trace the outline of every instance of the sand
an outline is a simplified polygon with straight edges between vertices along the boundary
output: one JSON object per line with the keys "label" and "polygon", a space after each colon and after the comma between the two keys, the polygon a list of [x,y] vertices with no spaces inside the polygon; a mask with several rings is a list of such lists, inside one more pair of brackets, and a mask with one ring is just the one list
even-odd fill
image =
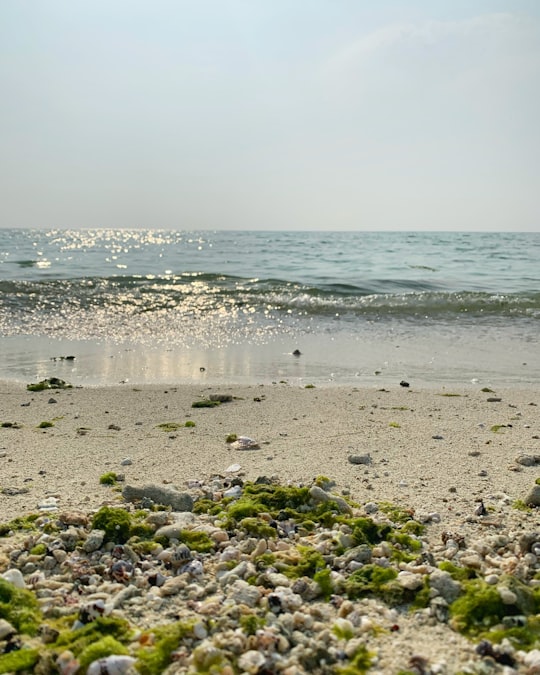
{"label": "sand", "polygon": [[[430,516],[424,540],[433,551],[441,549],[441,533],[458,531],[470,543],[496,533],[539,529],[540,519],[535,510],[524,512],[512,508],[511,503],[525,498],[540,473],[534,462],[540,455],[540,392],[534,389],[508,388],[486,393],[478,385],[460,389],[400,387],[399,383],[385,389],[340,387],[300,388],[281,383],[261,386],[168,386],[87,388],[31,393],[21,384],[1,383],[0,422],[17,425],[0,427],[0,523],[33,511],[47,498],[56,497],[60,510],[93,510],[105,503],[122,502],[118,490],[100,484],[100,476],[111,471],[125,475],[125,483],[138,486],[154,482],[184,489],[187,481],[225,473],[232,463],[241,465],[240,475],[251,481],[262,475],[308,485],[323,474],[336,482],[333,492],[347,494],[360,505],[386,500]],[[377,649],[378,661],[373,673],[393,673],[411,664],[417,654],[430,663],[444,663],[442,669],[416,672],[456,672],[471,659],[476,659],[475,646],[445,624],[427,622],[420,617],[404,614],[399,616],[399,632],[382,631],[368,643]],[[234,450],[225,438],[232,433],[252,437],[261,447],[247,451]],[[192,404],[212,394],[231,394],[233,400],[213,408],[192,408]],[[158,424],[192,422],[196,425],[165,432]],[[479,499],[487,506],[488,516],[476,517]],[[351,464],[350,456],[362,456],[365,464]],[[515,461],[529,455],[530,467]],[[54,426],[39,429],[41,422],[52,422]],[[389,627],[393,620],[390,614],[383,627]]]}
{"label": "sand", "polygon": [[[5,521],[19,514],[35,511],[40,502],[51,495],[57,497],[61,508],[94,508],[111,499],[111,489],[99,484],[100,475],[112,471],[124,474],[127,484],[164,483],[183,489],[187,480],[222,474],[233,463],[240,464],[247,480],[263,475],[277,477],[282,481],[310,484],[317,475],[324,475],[336,481],[336,491],[344,490],[359,502],[386,500],[424,512],[438,511],[445,524],[470,514],[479,498],[489,501],[506,494],[510,500],[523,499],[540,472],[540,467],[515,465],[519,454],[540,455],[540,391],[516,388],[486,392],[472,386],[467,389],[395,387],[362,389],[346,387],[296,388],[283,384],[202,388],[197,386],[123,386],[30,392],[21,384],[1,383],[0,388],[0,423],[16,423],[20,428],[0,427],[0,520]],[[227,434],[247,435],[260,443],[260,450],[234,451],[226,441]],[[192,408],[192,403],[208,397],[212,393],[232,394],[234,400],[214,408]],[[160,423],[193,421],[196,425],[167,432],[157,427]],[[370,464],[351,464],[350,455],[370,455]],[[41,422],[53,422],[52,428],[38,428]],[[121,466],[126,457],[133,463]],[[25,490],[23,494],[5,494]]]}

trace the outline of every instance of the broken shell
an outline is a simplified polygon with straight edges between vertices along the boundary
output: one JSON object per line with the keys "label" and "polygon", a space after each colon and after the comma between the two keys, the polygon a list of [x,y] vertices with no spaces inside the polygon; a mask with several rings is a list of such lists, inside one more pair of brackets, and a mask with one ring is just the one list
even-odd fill
{"label": "broken shell", "polygon": [[233,450],[244,450],[259,449],[260,447],[259,443],[253,439],[249,437],[245,436],[239,436],[236,441],[232,442],[230,446]]}
{"label": "broken shell", "polygon": [[133,657],[121,655],[112,655],[107,657],[96,660],[89,665],[87,671],[87,675],[124,675],[129,672],[131,668],[136,661]]}

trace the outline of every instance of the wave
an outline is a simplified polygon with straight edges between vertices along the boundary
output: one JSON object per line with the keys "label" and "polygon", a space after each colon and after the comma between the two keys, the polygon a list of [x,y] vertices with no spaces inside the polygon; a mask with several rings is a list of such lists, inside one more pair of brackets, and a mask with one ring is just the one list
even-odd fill
{"label": "wave", "polygon": [[470,291],[445,291],[415,280],[372,280],[361,286],[343,283],[324,283],[312,285],[279,279],[262,279],[196,272],[187,272],[181,275],[161,276],[121,276],[32,281],[0,281],[0,315],[5,323],[10,313],[14,320],[26,313],[36,316],[61,312],[97,309],[130,314],[172,311],[189,314],[195,311],[201,315],[218,311],[232,312],[248,307],[252,313],[294,314],[298,316],[322,317],[339,315],[352,320],[359,317],[378,319],[388,317],[414,320],[420,318],[448,318],[465,315],[479,318],[489,316],[540,319],[540,292],[502,294]]}

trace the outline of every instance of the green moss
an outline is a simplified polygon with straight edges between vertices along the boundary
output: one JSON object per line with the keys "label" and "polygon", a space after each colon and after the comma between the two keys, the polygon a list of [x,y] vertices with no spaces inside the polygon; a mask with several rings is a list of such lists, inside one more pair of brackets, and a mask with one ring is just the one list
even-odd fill
{"label": "green moss", "polygon": [[284,574],[290,578],[298,578],[305,576],[313,578],[316,573],[326,568],[326,563],[320,553],[311,547],[303,546],[298,546],[297,550],[301,556],[298,561],[293,564],[287,566],[283,571]]}
{"label": "green moss", "polygon": [[361,544],[368,544],[372,545],[377,544],[386,539],[392,531],[392,527],[389,525],[375,523],[372,518],[361,517],[360,518],[350,519],[349,524],[352,529],[352,535],[355,546]]}
{"label": "green moss", "polygon": [[222,510],[222,504],[217,503],[210,499],[198,499],[195,503],[193,507],[193,513],[198,514],[207,513],[211,515],[215,515],[219,514]]}
{"label": "green moss", "polygon": [[233,433],[226,436],[226,443],[230,444],[231,443],[235,442],[238,438],[237,434]]}
{"label": "green moss", "polygon": [[2,578],[0,578],[0,618],[4,619],[10,623],[21,633],[31,635],[35,635],[42,618],[40,607],[33,593],[25,589],[20,589]]}
{"label": "green moss", "polygon": [[50,421],[41,421],[37,428],[41,428],[41,429],[45,428],[49,428],[54,426],[54,423]]}
{"label": "green moss", "polygon": [[13,532],[24,530],[35,530],[36,526],[35,522],[40,516],[40,514],[28,514],[30,515],[17,517],[5,524],[0,524],[0,537],[6,536]]}
{"label": "green moss", "polygon": [[422,550],[422,542],[419,540],[407,534],[400,531],[394,531],[389,538],[389,540],[405,549],[416,553]]}
{"label": "green moss", "polygon": [[221,403],[220,401],[216,401],[208,399],[204,399],[202,400],[196,401],[192,403],[191,407],[194,408],[212,408],[220,405]]}
{"label": "green moss", "polygon": [[133,636],[133,632],[129,623],[124,619],[113,617],[98,617],[97,619],[75,630],[63,630],[56,641],[50,646],[56,651],[62,651],[68,649],[72,651],[77,658],[92,645],[98,643],[107,637],[114,639],[115,643],[123,643],[128,644],[131,640]]}
{"label": "green moss", "polygon": [[180,534],[180,541],[184,543],[192,550],[202,553],[207,553],[215,549],[216,545],[207,533],[202,531],[182,530]]}
{"label": "green moss", "polygon": [[339,640],[343,640],[347,641],[352,639],[354,636],[354,631],[350,628],[348,626],[346,627],[339,623],[335,623],[332,627],[332,631],[336,636]]}
{"label": "green moss", "polygon": [[401,428],[401,425],[399,423],[395,422],[390,422],[389,425],[389,427],[396,428]]}
{"label": "green moss", "polygon": [[462,394],[456,393],[440,393],[439,396],[446,397],[462,397]]}
{"label": "green moss", "polygon": [[156,428],[160,429],[163,431],[168,433],[173,432],[183,427],[184,425],[183,423],[171,422],[165,422],[167,423],[162,423],[156,426]]}
{"label": "green moss", "polygon": [[495,424],[489,429],[494,433],[499,433],[501,429],[506,427],[506,425],[502,424]]}
{"label": "green moss", "polygon": [[378,505],[381,512],[388,516],[391,521],[396,524],[404,524],[412,520],[413,520],[414,511],[396,505],[389,502],[381,501]]}
{"label": "green moss", "polygon": [[45,544],[44,543],[40,543],[35,546],[30,550],[30,554],[35,555],[45,555],[47,552],[47,548]]}
{"label": "green moss", "polygon": [[153,638],[153,644],[148,647],[142,647],[136,651],[137,660],[137,669],[141,675],[160,675],[171,662],[171,655],[174,650],[178,648],[181,640],[192,632],[193,626],[192,622],[178,622],[152,629],[146,633],[151,634]]}
{"label": "green moss", "polygon": [[256,631],[264,627],[265,623],[265,619],[254,614],[245,614],[240,616],[239,623],[241,628],[246,635],[255,635]]}
{"label": "green moss", "polygon": [[443,561],[438,564],[439,569],[443,571],[447,572],[451,575],[453,579],[460,582],[466,581],[477,577],[476,572],[472,568],[464,567],[460,567],[449,561]]}
{"label": "green moss", "polygon": [[322,594],[323,598],[327,601],[329,600],[333,592],[334,588],[331,576],[331,571],[328,567],[317,571],[313,576],[313,580],[318,584]]}
{"label": "green moss", "polygon": [[494,391],[488,387],[485,387],[481,389],[482,392],[487,393],[494,393]]}
{"label": "green moss", "polygon": [[315,388],[315,385],[311,384],[308,384],[303,388],[307,389],[311,389]]}
{"label": "green moss", "polygon": [[528,651],[532,649],[540,647],[540,618],[537,616],[528,616],[524,626],[490,630],[486,635],[489,640],[496,643],[500,643],[504,639],[510,641],[514,648]]}
{"label": "green moss", "polygon": [[187,420],[185,423],[185,427],[188,428],[192,428],[196,427],[196,423],[195,422],[191,420]]}
{"label": "green moss", "polygon": [[130,539],[134,537],[140,540],[146,540],[153,539],[155,532],[154,527],[147,523],[142,523],[132,523],[129,534]]}
{"label": "green moss", "polygon": [[398,574],[396,569],[383,567],[373,564],[368,564],[352,573],[345,583],[345,589],[347,594],[350,599],[357,599],[368,596],[373,596],[381,598],[391,604],[399,604],[403,598],[403,589],[395,580]]}
{"label": "green moss", "polygon": [[107,636],[87,646],[79,655],[80,667],[81,672],[84,673],[88,667],[93,661],[113,655],[128,655],[129,653],[127,648],[111,636]]}
{"label": "green moss", "polygon": [[276,538],[277,530],[262,519],[253,517],[243,519],[239,524],[240,527],[251,535],[260,539],[272,539]]}
{"label": "green moss", "polygon": [[2,422],[0,425],[3,428],[9,428],[18,429],[22,428],[22,425],[21,425],[16,422]]}
{"label": "green moss", "polygon": [[129,539],[131,527],[131,522],[129,514],[123,508],[113,508],[106,506],[102,506],[92,519],[92,528],[105,531],[105,542],[113,542],[123,544]]}
{"label": "green moss", "polygon": [[111,486],[116,485],[117,481],[117,476],[116,472],[108,472],[100,476],[99,483],[103,485],[107,485]]}
{"label": "green moss", "polygon": [[36,649],[21,649],[0,655],[0,673],[10,673],[24,671],[30,671],[36,664],[39,658],[39,651]]}
{"label": "green moss", "polygon": [[518,499],[512,503],[512,507],[517,510],[519,510],[525,512],[531,512],[532,508],[523,501],[524,500]]}
{"label": "green moss", "polygon": [[540,607],[540,591],[532,589],[514,577],[503,577],[499,587],[505,587],[515,594],[517,601],[513,604],[506,604],[502,600],[497,586],[488,585],[483,579],[476,579],[463,582],[464,593],[451,604],[450,609],[452,626],[458,631],[470,636],[476,636],[501,623],[503,617],[518,615],[526,616],[539,613]]}
{"label": "green moss", "polygon": [[59,378],[54,377],[45,379],[37,383],[32,383],[27,385],[27,390],[32,391],[41,391],[49,389],[63,389],[72,388],[72,385],[67,383]]}
{"label": "green moss", "polygon": [[374,656],[373,653],[369,652],[365,645],[360,645],[347,665],[338,667],[335,672],[339,675],[365,675],[370,668],[372,664]]}

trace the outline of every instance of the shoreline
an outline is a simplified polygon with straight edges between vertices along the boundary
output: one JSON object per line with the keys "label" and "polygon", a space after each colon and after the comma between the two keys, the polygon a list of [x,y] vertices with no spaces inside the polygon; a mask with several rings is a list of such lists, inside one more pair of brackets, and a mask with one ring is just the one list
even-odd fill
{"label": "shoreline", "polygon": [[[168,481],[181,487],[185,481],[222,473],[230,464],[240,463],[249,481],[260,475],[274,475],[283,480],[308,483],[320,474],[330,477],[355,500],[387,499],[418,509],[467,508],[477,499],[502,492],[517,500],[536,478],[534,467],[514,466],[519,454],[540,455],[540,425],[537,408],[540,403],[540,393],[534,388],[500,388],[484,393],[479,386],[426,388],[328,386],[308,388],[286,385],[163,385],[93,387],[30,392],[22,385],[0,381],[1,403],[0,423],[15,424],[22,428],[0,428],[0,485],[28,489],[28,493],[0,498],[4,518],[23,509],[35,508],[39,500],[54,492],[65,507],[96,507],[110,495],[99,483],[99,477],[108,471],[125,472],[127,481]],[[234,452],[225,441],[228,434],[247,435],[260,443],[258,450]],[[215,392],[231,395],[234,400],[214,408],[192,408],[192,403]],[[169,422],[184,424],[189,419],[196,426],[166,433],[157,426]],[[352,466],[348,455],[370,455],[368,465]],[[134,462],[123,471],[121,461],[129,456]],[[49,422],[54,426],[39,429],[41,422]]]}

